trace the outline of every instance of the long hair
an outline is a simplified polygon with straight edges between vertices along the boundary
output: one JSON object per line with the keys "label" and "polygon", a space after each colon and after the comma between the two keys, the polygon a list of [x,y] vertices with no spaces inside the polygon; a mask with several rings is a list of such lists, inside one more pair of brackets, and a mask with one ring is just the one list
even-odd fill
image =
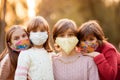
{"label": "long hair", "polygon": [[32,31],[36,32],[38,28],[39,29],[40,29],[44,31],[47,31],[48,35],[48,39],[47,40],[43,45],[44,48],[49,52],[53,51],[52,50],[52,47],[50,45],[50,39],[49,34],[50,34],[48,22],[42,17],[40,16],[36,16],[38,17],[35,17],[28,22],[27,29],[28,34],[30,34],[31,30]]}
{"label": "long hair", "polygon": [[10,31],[7,31],[5,38],[5,43],[6,47],[2,53],[1,52],[0,58],[0,62],[6,55],[7,54],[8,54],[10,59],[10,66],[12,70],[10,70],[12,74],[13,73],[14,73],[17,66],[17,62],[18,58],[20,52],[15,51],[10,48],[10,46],[12,34],[14,34],[14,33],[17,29],[21,29],[25,31],[27,35],[27,33],[26,30],[20,26],[18,25],[14,25],[8,30]]}

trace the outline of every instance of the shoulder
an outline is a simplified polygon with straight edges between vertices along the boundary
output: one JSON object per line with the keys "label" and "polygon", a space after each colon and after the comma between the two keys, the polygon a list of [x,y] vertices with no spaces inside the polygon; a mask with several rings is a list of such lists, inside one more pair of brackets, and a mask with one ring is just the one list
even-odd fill
{"label": "shoulder", "polygon": [[10,59],[9,54],[7,54],[0,63],[0,68],[7,67],[11,66],[10,65]]}
{"label": "shoulder", "polygon": [[93,60],[93,58],[89,56],[86,56],[81,54],[80,57],[85,60],[89,60],[87,61],[92,60]]}
{"label": "shoulder", "polygon": [[24,50],[20,52],[19,56],[28,56],[32,53],[34,53],[34,51],[30,48],[31,49]]}
{"label": "shoulder", "polygon": [[24,50],[19,53],[23,53],[27,54],[33,52],[32,48],[26,50]]}
{"label": "shoulder", "polygon": [[61,55],[60,57],[60,53],[56,53],[52,55],[52,59],[54,63],[55,62],[59,59],[60,59]]}
{"label": "shoulder", "polygon": [[81,58],[82,62],[85,62],[89,64],[90,62],[90,64],[93,63],[94,64],[95,63],[93,58],[89,56],[87,56],[81,55]]}
{"label": "shoulder", "polygon": [[116,53],[119,53],[117,49],[116,49],[114,45],[108,42],[104,42],[102,51],[100,52],[102,53],[106,53],[104,54],[110,53],[114,53],[112,54]]}
{"label": "shoulder", "polygon": [[10,61],[10,59],[9,54],[5,54],[7,55],[2,59],[0,63],[1,65],[9,61]]}
{"label": "shoulder", "polygon": [[107,49],[116,49],[114,45],[108,42],[104,42],[103,45],[104,48]]}
{"label": "shoulder", "polygon": [[57,54],[54,52],[49,52],[49,54],[51,57],[55,57]]}
{"label": "shoulder", "polygon": [[82,61],[83,63],[88,65],[88,68],[93,68],[91,67],[96,68],[97,68],[97,67],[96,63],[95,63],[93,58],[89,56],[80,56],[82,57]]}
{"label": "shoulder", "polygon": [[18,58],[19,62],[21,60],[29,60],[31,53],[34,53],[32,49],[28,49],[28,50],[21,51]]}

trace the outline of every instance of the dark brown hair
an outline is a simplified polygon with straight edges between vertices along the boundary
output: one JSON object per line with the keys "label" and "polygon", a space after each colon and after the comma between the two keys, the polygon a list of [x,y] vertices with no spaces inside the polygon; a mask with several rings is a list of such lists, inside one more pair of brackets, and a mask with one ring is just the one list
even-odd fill
{"label": "dark brown hair", "polygon": [[50,40],[49,35],[49,26],[47,21],[41,16],[37,16],[33,18],[32,18],[29,22],[27,26],[27,32],[30,34],[31,31],[34,31],[32,32],[37,31],[38,28],[43,29],[46,31],[47,31],[48,35],[48,38],[46,42],[45,43],[44,45],[43,43],[44,48],[49,52],[53,51],[52,50],[51,45],[50,47],[50,43],[49,40],[50,42],[49,38]]}
{"label": "dark brown hair", "polygon": [[77,35],[77,28],[76,24],[73,20],[67,19],[61,19],[54,25],[53,29],[52,33],[53,31],[53,39],[55,40],[58,35],[62,33],[63,33],[69,29],[71,29],[75,35],[76,37]]}
{"label": "dark brown hair", "polygon": [[20,52],[17,52],[11,49],[10,47],[12,34],[14,34],[14,33],[17,29],[21,29],[25,31],[27,35],[27,33],[26,30],[19,25],[14,25],[8,30],[10,31],[7,31],[5,38],[5,43],[6,47],[2,53],[1,52],[0,58],[0,62],[6,55],[7,54],[8,54],[10,59],[10,64],[11,62],[10,67],[11,68],[13,69],[9,71],[12,71],[9,73],[14,73],[17,66],[17,62],[18,58]]}
{"label": "dark brown hair", "polygon": [[84,38],[91,34],[93,34],[97,39],[100,45],[104,42],[103,41],[107,40],[106,39],[104,35],[103,31],[101,27],[96,20],[91,20],[89,21],[84,23],[79,27],[78,32],[78,37],[79,41],[78,46],[80,42],[83,38]]}

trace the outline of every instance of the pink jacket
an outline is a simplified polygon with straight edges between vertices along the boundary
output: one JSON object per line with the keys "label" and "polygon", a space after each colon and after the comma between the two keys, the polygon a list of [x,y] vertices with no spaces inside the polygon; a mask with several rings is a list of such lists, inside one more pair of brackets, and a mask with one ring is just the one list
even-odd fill
{"label": "pink jacket", "polygon": [[[12,66],[11,68],[10,65],[10,59],[8,54],[7,54],[0,63],[0,80],[14,80],[14,76],[15,70],[13,70]],[[13,72],[14,73],[10,73],[10,70],[14,71]]]}

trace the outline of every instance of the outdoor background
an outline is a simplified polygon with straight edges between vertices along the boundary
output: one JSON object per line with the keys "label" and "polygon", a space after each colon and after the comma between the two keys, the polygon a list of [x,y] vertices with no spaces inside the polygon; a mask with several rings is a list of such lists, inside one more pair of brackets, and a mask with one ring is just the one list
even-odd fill
{"label": "outdoor background", "polygon": [[71,19],[75,21],[78,27],[84,22],[88,21],[89,20],[93,20],[93,19],[98,21],[102,27],[106,37],[107,37],[109,42],[110,42],[117,47],[116,48],[120,51],[120,0],[0,0],[0,53],[2,52],[5,47],[5,33],[10,27],[11,26],[17,24],[24,25],[25,27],[26,22],[31,18],[38,15],[42,16],[47,20],[49,24],[51,29],[56,22],[57,21],[62,18],[67,18]]}

